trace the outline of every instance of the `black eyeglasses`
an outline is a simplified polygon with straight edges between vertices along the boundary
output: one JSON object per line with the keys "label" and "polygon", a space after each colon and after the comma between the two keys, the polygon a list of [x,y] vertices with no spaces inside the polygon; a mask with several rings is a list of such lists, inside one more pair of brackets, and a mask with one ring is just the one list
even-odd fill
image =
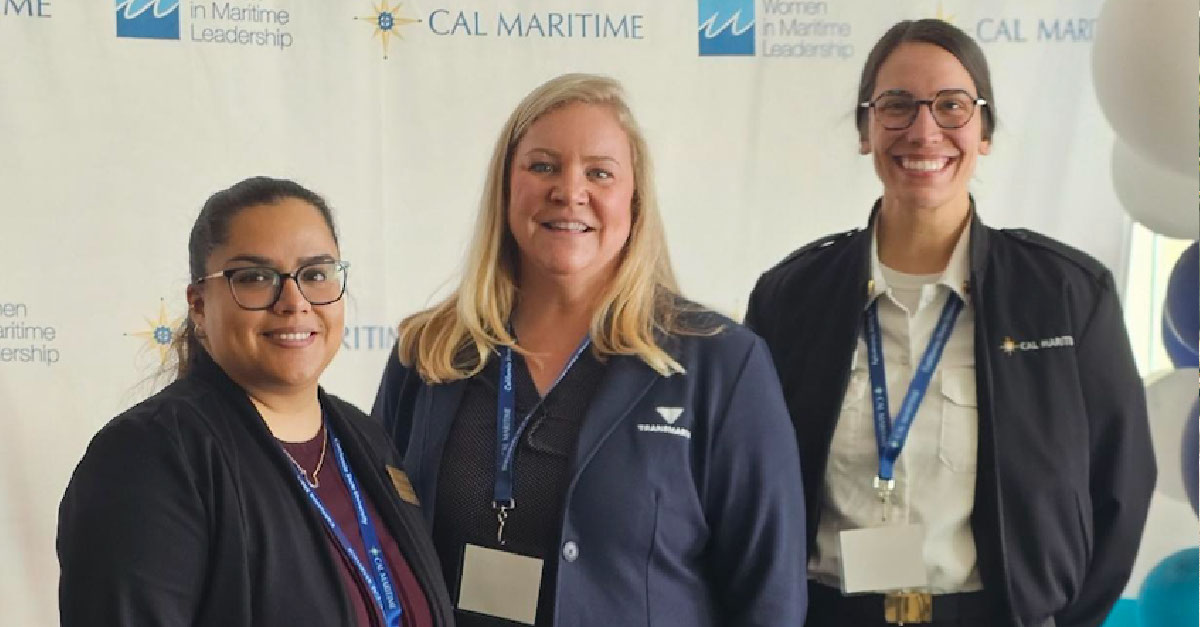
{"label": "black eyeglasses", "polygon": [[944,129],[956,129],[965,126],[972,118],[977,106],[987,106],[987,100],[975,97],[960,88],[938,91],[934,98],[925,100],[917,99],[910,93],[898,90],[886,91],[871,102],[862,102],[859,106],[864,109],[873,108],[881,125],[888,130],[903,130],[909,128],[916,119],[921,105],[927,105],[937,125]]}
{"label": "black eyeglasses", "polygon": [[281,295],[284,283],[288,279],[294,280],[300,292],[309,303],[315,306],[330,304],[341,299],[346,288],[349,263],[344,261],[329,261],[303,265],[291,273],[282,273],[270,267],[256,266],[228,269],[197,279],[196,284],[220,277],[226,278],[235,302],[244,309],[253,311],[270,309],[276,304]]}

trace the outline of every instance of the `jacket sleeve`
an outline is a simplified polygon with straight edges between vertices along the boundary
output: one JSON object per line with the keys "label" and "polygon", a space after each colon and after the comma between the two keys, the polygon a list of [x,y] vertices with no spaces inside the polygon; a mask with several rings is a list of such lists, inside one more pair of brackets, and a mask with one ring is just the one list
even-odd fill
{"label": "jacket sleeve", "polygon": [[1127,583],[1140,542],[1156,477],[1156,467],[1149,432],[1144,387],[1136,369],[1111,275],[1105,272],[1096,306],[1087,325],[1077,340],[1076,350],[1080,384],[1089,422],[1091,521],[1093,536],[1090,564],[1077,598],[1055,617],[1058,627],[1097,627],[1103,623]]}
{"label": "jacket sleeve", "polygon": [[73,475],[60,505],[57,546],[60,568],[59,597],[61,626],[188,627],[194,622],[206,575],[208,548],[205,510],[174,434],[161,424],[118,420],[96,435]]}
{"label": "jacket sleeve", "polygon": [[744,325],[759,336],[768,339],[768,331],[766,322],[766,312],[761,301],[768,296],[765,293],[767,289],[764,285],[764,281],[761,277],[749,296],[746,313],[744,319]]}
{"label": "jacket sleeve", "polygon": [[716,601],[725,617],[724,624],[744,626],[802,625],[807,604],[804,499],[796,437],[785,405],[777,377],[762,339],[755,338],[733,386],[712,439],[704,498],[706,515],[712,528]]}
{"label": "jacket sleeve", "polygon": [[371,416],[383,424],[402,463],[407,450],[411,430],[413,413],[420,381],[416,373],[403,365],[399,360],[398,344],[389,355],[371,412]]}

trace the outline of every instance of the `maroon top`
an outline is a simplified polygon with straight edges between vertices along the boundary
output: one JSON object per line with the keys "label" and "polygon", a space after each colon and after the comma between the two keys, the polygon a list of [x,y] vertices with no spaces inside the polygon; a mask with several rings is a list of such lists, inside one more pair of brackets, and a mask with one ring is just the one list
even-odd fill
{"label": "maroon top", "polygon": [[[353,501],[338,469],[332,443],[325,438],[326,431],[323,426],[311,441],[300,443],[281,442],[286,450],[307,472],[310,479],[320,459],[323,444],[328,447],[317,477],[319,484],[315,491],[364,564],[369,564],[358,524]],[[405,627],[434,627],[428,602],[421,587],[371,500],[366,498],[367,513],[374,525],[403,608],[401,624]],[[368,587],[332,532],[326,527],[327,548],[334,553],[345,591],[354,591],[348,594],[359,627],[382,627],[383,621]]]}

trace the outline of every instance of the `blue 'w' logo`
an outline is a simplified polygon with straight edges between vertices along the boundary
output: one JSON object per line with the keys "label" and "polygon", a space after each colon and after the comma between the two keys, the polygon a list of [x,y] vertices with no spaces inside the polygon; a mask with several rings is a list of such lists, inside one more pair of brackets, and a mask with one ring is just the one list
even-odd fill
{"label": "blue 'w' logo", "polygon": [[180,39],[179,0],[116,0],[116,28],[118,37],[161,39]]}
{"label": "blue 'w' logo", "polygon": [[699,0],[698,24],[699,55],[704,56],[715,55],[750,56],[755,55],[755,13],[754,0]]}

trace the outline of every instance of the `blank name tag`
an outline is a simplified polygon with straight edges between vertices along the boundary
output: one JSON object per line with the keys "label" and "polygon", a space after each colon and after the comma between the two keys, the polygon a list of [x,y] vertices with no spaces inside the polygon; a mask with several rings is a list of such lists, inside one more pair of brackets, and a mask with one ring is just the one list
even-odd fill
{"label": "blank name tag", "polygon": [[853,593],[925,588],[928,584],[922,549],[924,542],[924,526],[910,524],[848,530],[840,532],[839,538],[842,572],[842,591],[847,594]]}
{"label": "blank name tag", "polygon": [[459,609],[502,618],[530,625],[534,625],[540,588],[543,560],[473,545],[468,543],[465,548],[458,605]]}

